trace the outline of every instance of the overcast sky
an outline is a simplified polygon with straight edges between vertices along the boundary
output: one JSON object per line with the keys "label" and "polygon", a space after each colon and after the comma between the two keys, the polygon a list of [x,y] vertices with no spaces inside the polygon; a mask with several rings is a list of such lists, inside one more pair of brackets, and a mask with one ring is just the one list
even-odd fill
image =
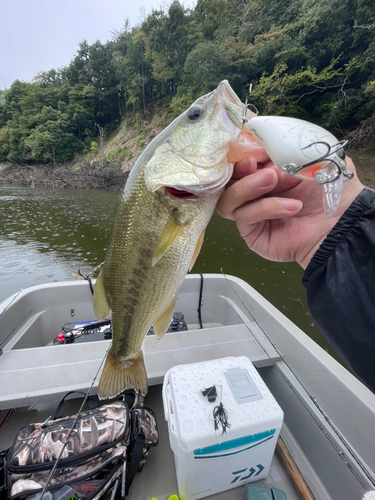
{"label": "overcast sky", "polygon": [[[103,44],[111,38],[111,30],[121,30],[125,19],[129,18],[132,27],[142,20],[142,7],[147,13],[162,4],[170,4],[171,0],[164,1],[160,0],[0,0],[1,25],[0,32],[0,89],[8,88],[15,79],[31,82],[38,72],[67,66],[77,52],[79,42],[85,39],[91,44],[99,39]],[[189,8],[197,2],[189,0],[182,3]]]}

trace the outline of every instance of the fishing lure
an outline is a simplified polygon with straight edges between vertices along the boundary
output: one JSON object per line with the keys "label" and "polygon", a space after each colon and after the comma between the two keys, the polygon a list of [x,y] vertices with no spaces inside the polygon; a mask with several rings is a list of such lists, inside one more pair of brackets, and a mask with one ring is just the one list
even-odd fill
{"label": "fishing lure", "polygon": [[263,147],[274,164],[291,175],[301,179],[314,180],[323,187],[323,205],[326,216],[331,216],[336,210],[340,202],[343,186],[343,182],[352,178],[354,174],[346,169],[346,158],[343,149],[348,141],[338,141],[336,137],[322,127],[306,121],[294,118],[279,116],[256,116],[248,120],[244,115],[244,121],[246,129],[253,134],[256,139]]}

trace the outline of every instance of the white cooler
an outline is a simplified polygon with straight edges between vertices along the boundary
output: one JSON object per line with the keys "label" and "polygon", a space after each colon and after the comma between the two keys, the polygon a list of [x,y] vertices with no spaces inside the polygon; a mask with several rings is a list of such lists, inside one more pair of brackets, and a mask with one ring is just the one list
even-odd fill
{"label": "white cooler", "polygon": [[[248,358],[244,357],[229,357],[208,362],[176,366],[165,374],[163,389],[163,398],[165,417],[168,423],[170,442],[174,455],[179,492],[182,500],[197,499],[267,477],[283,419],[283,412]],[[213,410],[221,401],[227,413],[229,426],[223,435],[221,427],[215,431]],[[201,391],[215,385],[217,393],[216,401],[211,404]]]}

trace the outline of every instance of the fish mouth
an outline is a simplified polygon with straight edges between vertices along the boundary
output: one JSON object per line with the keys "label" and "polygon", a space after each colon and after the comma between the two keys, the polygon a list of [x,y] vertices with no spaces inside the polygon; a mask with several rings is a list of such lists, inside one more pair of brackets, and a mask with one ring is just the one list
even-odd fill
{"label": "fish mouth", "polygon": [[184,190],[180,190],[169,186],[165,186],[165,190],[171,195],[176,198],[181,199],[195,199],[198,197],[190,192]]}

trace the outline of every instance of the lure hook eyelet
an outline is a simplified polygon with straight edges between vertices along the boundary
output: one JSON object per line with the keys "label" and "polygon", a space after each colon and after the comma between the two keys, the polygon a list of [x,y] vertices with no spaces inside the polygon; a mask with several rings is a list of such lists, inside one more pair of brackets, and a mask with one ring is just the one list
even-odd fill
{"label": "lure hook eyelet", "polygon": [[[243,112],[242,123],[244,124],[248,123],[249,119],[246,116],[247,109],[251,107],[255,115],[257,116],[259,115],[259,111],[256,107],[256,106],[250,103],[249,105],[248,100],[248,99],[247,96],[243,107]],[[249,89],[249,95],[251,94],[252,90],[252,85],[250,82]]]}
{"label": "lure hook eyelet", "polygon": [[247,98],[246,100],[243,109],[243,115],[242,120],[243,124],[244,124],[248,123],[249,119],[246,116],[247,109],[249,109],[257,116],[259,115],[259,111],[256,107],[256,106],[252,104],[247,102]]}
{"label": "lure hook eyelet", "polygon": [[282,168],[282,170],[286,171],[289,174],[293,176],[297,174],[298,172],[302,167],[298,167],[295,163],[291,163],[289,164],[285,164]]}

